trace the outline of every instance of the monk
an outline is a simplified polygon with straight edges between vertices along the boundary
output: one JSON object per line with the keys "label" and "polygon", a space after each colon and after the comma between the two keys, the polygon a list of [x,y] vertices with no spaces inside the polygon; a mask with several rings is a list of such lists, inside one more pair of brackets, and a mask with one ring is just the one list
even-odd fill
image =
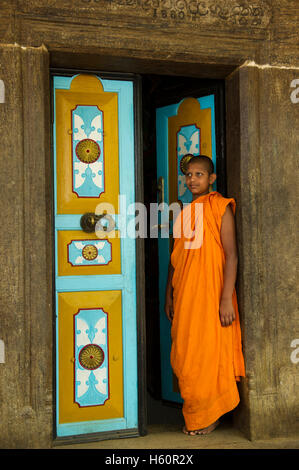
{"label": "monk", "polygon": [[[179,388],[183,401],[184,433],[190,435],[207,434],[214,430],[219,423],[219,418],[236,407],[240,400],[236,382],[245,374],[238,309],[235,286],[237,267],[237,252],[234,217],[236,204],[233,198],[225,198],[216,191],[211,191],[211,186],[216,179],[212,160],[206,156],[191,156],[185,172],[187,188],[192,192],[193,201],[181,211],[174,224],[174,234],[182,232],[175,240],[169,265],[165,305],[165,312],[171,323],[172,346],[170,359],[173,370],[178,379]],[[190,231],[182,230],[190,222]]]}

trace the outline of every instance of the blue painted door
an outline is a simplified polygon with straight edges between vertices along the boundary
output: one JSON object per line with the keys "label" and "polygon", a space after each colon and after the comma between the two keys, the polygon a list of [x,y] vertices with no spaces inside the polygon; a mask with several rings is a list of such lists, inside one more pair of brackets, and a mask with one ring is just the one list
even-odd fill
{"label": "blue painted door", "polygon": [[[54,121],[53,128],[54,153],[55,270],[56,322],[56,432],[58,437],[114,431],[138,430],[136,303],[136,270],[135,239],[126,235],[126,208],[135,202],[134,184],[134,138],[133,81],[100,79],[97,75],[80,74],[72,76],[53,76]],[[102,216],[93,232],[82,231],[82,216],[87,213]]]}
{"label": "blue painted door", "polygon": [[[171,339],[170,331],[171,327],[164,311],[165,295],[172,236],[171,223],[169,229],[169,238],[165,228],[169,223],[167,207],[174,202],[191,203],[192,195],[185,183],[185,177],[181,169],[181,160],[186,153],[196,155],[203,154],[209,156],[213,161],[216,170],[216,146],[215,123],[215,98],[212,94],[198,98],[187,98],[177,103],[156,109],[157,172],[158,184],[160,188],[160,194],[159,203],[163,197],[165,204],[159,215],[161,229],[158,242],[159,266],[159,290],[160,324],[161,377],[162,399],[168,401],[183,403],[180,395],[177,380],[172,371],[170,363]],[[215,182],[213,190],[217,190]]]}

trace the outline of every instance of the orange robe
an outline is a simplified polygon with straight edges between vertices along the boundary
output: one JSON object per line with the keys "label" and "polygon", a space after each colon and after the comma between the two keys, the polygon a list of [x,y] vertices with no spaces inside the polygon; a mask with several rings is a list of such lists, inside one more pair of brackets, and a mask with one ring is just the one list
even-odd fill
{"label": "orange robe", "polygon": [[[236,318],[230,326],[222,327],[219,315],[219,307],[223,285],[223,275],[225,256],[220,235],[221,221],[227,205],[231,204],[232,209],[235,214],[235,199],[224,198],[220,193],[214,191],[198,198],[189,205],[189,211],[192,215],[190,228],[199,230],[194,209],[196,203],[203,203],[202,232],[202,245],[195,249],[186,249],[184,244],[189,235],[175,239],[171,260],[174,271],[172,280],[174,313],[171,331],[172,342],[171,363],[173,370],[178,379],[180,391],[183,401],[183,413],[187,430],[194,430],[209,426],[221,416],[236,407],[240,401],[236,382],[245,374],[237,300],[235,288],[232,297]],[[174,233],[181,222],[186,209],[185,207],[174,224]]]}

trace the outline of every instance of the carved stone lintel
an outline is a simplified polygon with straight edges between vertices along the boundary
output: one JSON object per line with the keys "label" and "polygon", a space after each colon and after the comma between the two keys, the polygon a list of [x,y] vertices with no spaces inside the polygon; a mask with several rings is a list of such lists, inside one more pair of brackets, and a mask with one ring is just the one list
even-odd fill
{"label": "carved stone lintel", "polygon": [[230,26],[234,25],[237,28],[265,28],[269,23],[271,16],[271,8],[266,0],[259,0],[258,2],[233,0],[228,1],[220,0],[100,0],[40,0],[37,2],[30,0],[24,0],[20,8],[22,12],[32,14],[36,13],[48,16],[51,9],[51,15],[64,16],[70,9],[70,4],[77,17],[83,17],[96,18],[106,16],[107,14],[117,17],[122,14],[126,18],[136,17],[139,23],[143,18],[148,22],[151,18],[153,23],[176,24],[184,25],[187,24],[213,26],[217,25],[226,26]]}

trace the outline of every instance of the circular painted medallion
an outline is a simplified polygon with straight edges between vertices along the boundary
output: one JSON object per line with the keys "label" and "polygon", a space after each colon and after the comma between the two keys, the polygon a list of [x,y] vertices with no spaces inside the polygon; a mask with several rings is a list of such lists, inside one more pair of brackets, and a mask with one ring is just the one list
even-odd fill
{"label": "circular painted medallion", "polygon": [[185,174],[187,169],[187,165],[190,160],[193,156],[193,155],[188,154],[184,156],[183,156],[180,162],[180,168],[182,173]]}
{"label": "circular painted medallion", "polygon": [[96,259],[98,255],[98,251],[96,247],[92,245],[85,245],[82,251],[82,255],[84,259],[88,260],[88,261]]}
{"label": "circular painted medallion", "polygon": [[95,141],[91,139],[82,139],[76,146],[76,147],[75,151],[78,158],[81,162],[88,164],[94,163],[99,157],[100,155],[100,148],[96,141]]}
{"label": "circular painted medallion", "polygon": [[94,370],[100,367],[102,364],[104,360],[104,353],[101,347],[95,344],[90,344],[84,347],[83,347],[79,354],[79,361],[82,367],[88,370]]}

